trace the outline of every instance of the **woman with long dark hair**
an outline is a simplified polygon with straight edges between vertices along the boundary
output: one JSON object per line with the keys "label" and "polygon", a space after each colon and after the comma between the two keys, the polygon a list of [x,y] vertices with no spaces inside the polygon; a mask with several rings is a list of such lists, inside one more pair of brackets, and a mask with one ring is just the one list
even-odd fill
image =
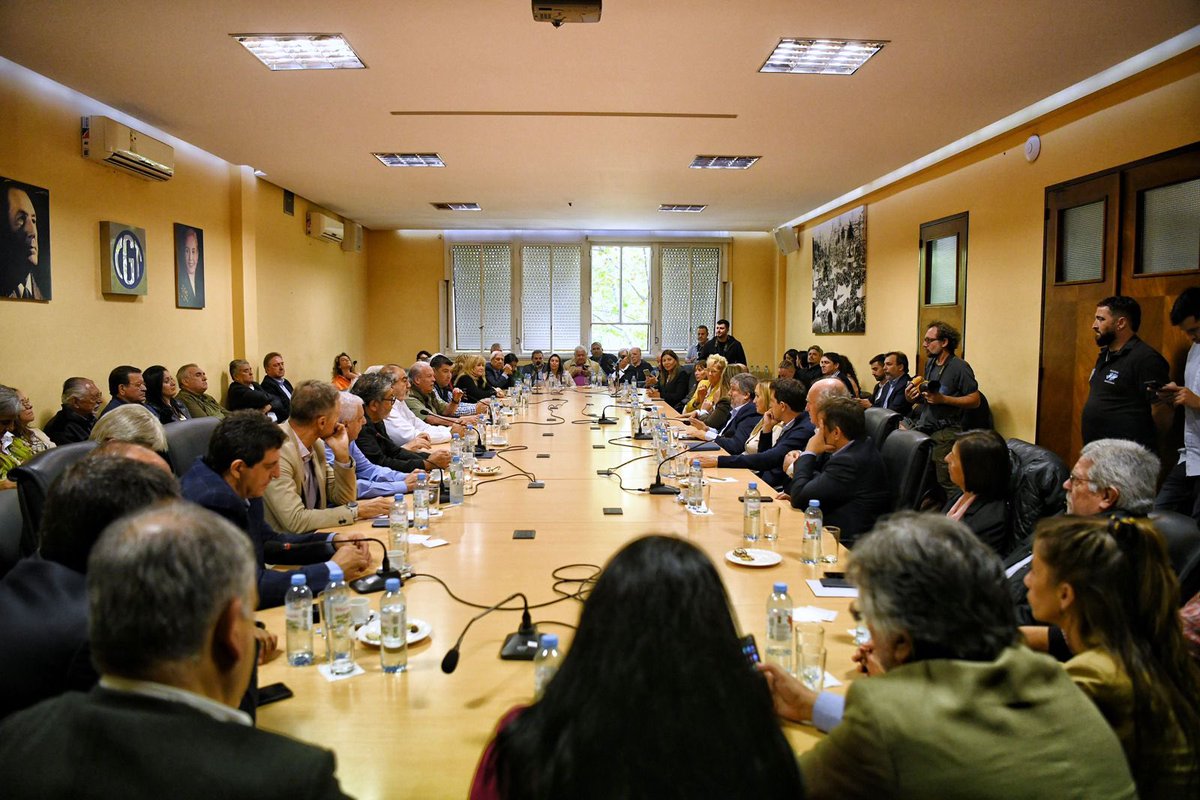
{"label": "woman with long dark hair", "polygon": [[188,410],[177,398],[179,391],[174,375],[161,365],[153,365],[142,372],[146,388],[145,405],[154,413],[163,425],[191,418]]}
{"label": "woman with long dark hair", "polygon": [[573,384],[573,381],[565,370],[561,356],[556,353],[552,353],[549,357],[547,361],[549,376],[554,378],[562,385]]}
{"label": "woman with long dark hair", "polygon": [[1011,467],[1007,446],[1003,438],[994,430],[970,430],[959,435],[946,458],[950,480],[960,490],[949,498],[942,510],[946,515],[964,523],[986,544],[1003,557],[1007,556],[1013,545],[1009,522],[1008,501]]}
{"label": "woman with long dark hair", "polygon": [[745,660],[722,583],[710,559],[693,544],[674,537],[650,536],[631,542],[612,558],[586,601],[574,641],[558,672],[537,704],[509,714],[482,758],[470,792],[472,800],[491,798],[687,798],[710,797],[802,798],[803,794],[795,758],[775,719],[767,683]]}
{"label": "woman with long dark hair", "polygon": [[660,369],[653,388],[647,389],[647,395],[653,398],[659,397],[677,412],[681,411],[687,399],[690,386],[690,375],[681,367],[679,359],[675,351],[671,349],[665,349],[660,353],[659,360]]}
{"label": "woman with long dark hair", "polygon": [[1140,798],[1194,798],[1200,796],[1200,669],[1188,655],[1179,616],[1179,587],[1161,535],[1145,519],[1064,516],[1043,520],[1037,527],[1031,570],[1024,578],[1032,611],[1037,620],[1061,627],[1074,656],[1064,665],[1074,681],[1095,703],[1122,743]]}

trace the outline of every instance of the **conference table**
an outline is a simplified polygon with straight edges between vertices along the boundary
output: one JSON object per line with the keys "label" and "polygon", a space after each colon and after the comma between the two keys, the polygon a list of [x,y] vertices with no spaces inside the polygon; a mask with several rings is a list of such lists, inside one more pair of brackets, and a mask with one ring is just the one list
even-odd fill
{"label": "conference table", "polygon": [[[330,682],[314,667],[290,667],[282,654],[258,669],[259,686],[283,681],[295,697],[259,708],[258,725],[335,751],[342,790],[358,798],[465,798],[477,763],[501,716],[512,707],[533,702],[533,662],[500,660],[499,648],[520,622],[520,602],[481,618],[466,634],[456,672],[443,674],[441,662],[477,609],[455,601],[431,575],[441,579],[460,599],[486,606],[523,591],[532,605],[557,599],[555,578],[588,579],[629,540],[654,533],[687,538],[711,557],[726,587],[735,620],[743,634],[754,634],[765,656],[766,602],[775,582],[787,582],[795,607],[814,606],[838,613],[834,622],[824,623],[828,672],[845,683],[855,677],[850,599],[816,597],[804,581],[821,577],[822,567],[800,563],[804,513],[780,502],[779,540],[752,546],[777,551],[782,563],[766,567],[734,565],[725,554],[743,545],[741,496],[756,475],[745,469],[708,469],[705,476],[733,481],[710,483],[711,515],[690,514],[675,496],[641,493],[654,480],[657,457],[643,458],[619,469],[620,480],[596,472],[649,453],[650,442],[632,440],[628,408],[606,410],[619,423],[598,428],[591,417],[615,402],[606,389],[570,388],[559,394],[534,394],[527,409],[516,413],[507,432],[508,446],[527,449],[499,453],[504,457],[478,462],[501,467],[500,474],[479,477],[461,506],[442,506],[428,533],[449,543],[433,548],[411,546],[414,577],[404,585],[409,617],[431,624],[431,636],[409,648],[407,673],[385,675],[380,668],[378,650],[356,643],[355,657],[365,674]],[[582,601],[571,598],[531,612],[540,633],[558,633],[562,653],[567,653]],[[783,723],[787,738],[798,752],[810,749],[820,736],[811,726]],[[284,614],[278,607],[256,615],[284,646]],[[364,521],[338,531],[363,531],[387,541],[387,531]],[[535,475],[545,488],[528,489],[528,478],[517,475],[516,466]],[[535,539],[514,540],[516,529],[534,529]],[[314,644],[318,661],[325,656],[320,636]],[[845,569],[846,551],[841,550],[837,570]],[[372,608],[378,609],[380,594],[370,594]],[[569,594],[583,584],[560,585]]]}

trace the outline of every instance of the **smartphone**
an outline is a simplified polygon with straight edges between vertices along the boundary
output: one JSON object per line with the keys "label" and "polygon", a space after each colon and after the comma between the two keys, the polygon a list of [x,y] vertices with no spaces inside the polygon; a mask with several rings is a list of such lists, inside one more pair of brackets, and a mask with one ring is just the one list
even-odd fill
{"label": "smartphone", "polygon": [[280,682],[258,688],[258,697],[257,706],[259,707],[282,700],[291,698],[295,695],[286,685]]}
{"label": "smartphone", "polygon": [[740,640],[741,648],[743,653],[752,667],[761,661],[759,652],[754,635],[751,634],[744,637]]}
{"label": "smartphone", "polygon": [[[759,498],[762,503],[767,503],[774,502],[774,497],[766,495],[763,495]],[[745,497],[743,496],[739,496],[739,502],[745,502]]]}
{"label": "smartphone", "polygon": [[820,580],[820,584],[826,588],[855,588],[855,585],[845,578],[843,573],[827,573]]}
{"label": "smartphone", "polygon": [[390,525],[390,521],[389,517],[380,517],[372,520],[372,527],[377,528],[388,528]]}

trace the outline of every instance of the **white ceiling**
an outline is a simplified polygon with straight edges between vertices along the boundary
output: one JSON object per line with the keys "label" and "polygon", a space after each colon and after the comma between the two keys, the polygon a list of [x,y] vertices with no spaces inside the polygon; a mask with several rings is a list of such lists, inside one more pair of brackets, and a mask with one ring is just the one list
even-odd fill
{"label": "white ceiling", "polygon": [[[372,228],[686,230],[767,230],[1200,23],[1197,0],[861,0],[854,2],[768,0],[606,0],[601,23],[555,28],[532,21],[529,0],[186,0],[82,2],[78,0],[0,0],[0,54],[230,161],[263,169],[269,180]],[[343,32],[368,70],[270,73],[228,35],[249,32]],[[781,36],[886,39],[892,43],[852,77],[761,74],[756,71]],[[392,111],[502,111],[733,114],[737,119],[563,116],[393,116]],[[437,152],[448,162],[445,169],[385,169],[371,151]],[[686,165],[697,154],[762,155],[749,171],[692,171]],[[483,213],[440,212],[428,204],[439,201],[478,201]],[[702,214],[660,214],[658,203],[707,203]]]}

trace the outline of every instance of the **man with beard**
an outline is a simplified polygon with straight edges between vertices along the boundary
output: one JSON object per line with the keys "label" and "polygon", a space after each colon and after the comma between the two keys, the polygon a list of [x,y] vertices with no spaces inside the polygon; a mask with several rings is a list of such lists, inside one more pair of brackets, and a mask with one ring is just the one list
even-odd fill
{"label": "man with beard", "polygon": [[37,224],[37,213],[29,193],[15,184],[0,181],[0,203],[4,212],[0,220],[0,296],[26,300],[49,300],[49,278],[39,266],[39,240]]}
{"label": "man with beard", "polygon": [[[1158,433],[1151,407],[1157,389],[1170,382],[1169,367],[1164,357],[1136,335],[1141,319],[1141,308],[1135,299],[1125,296],[1113,296],[1098,302],[1092,329],[1100,352],[1089,380],[1089,395],[1082,414],[1082,436],[1084,445],[1100,439],[1113,438],[1135,441],[1153,452],[1157,452]],[[1165,417],[1173,410],[1168,404],[1160,404]]]}

